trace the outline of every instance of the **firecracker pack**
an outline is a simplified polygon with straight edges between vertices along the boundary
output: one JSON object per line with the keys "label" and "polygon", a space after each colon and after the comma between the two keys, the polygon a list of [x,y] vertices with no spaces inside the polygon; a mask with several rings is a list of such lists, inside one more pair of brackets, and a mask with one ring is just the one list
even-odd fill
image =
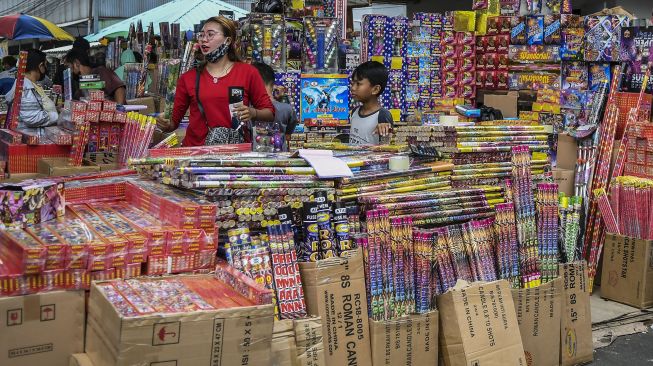
{"label": "firecracker pack", "polygon": [[179,228],[190,229],[213,229],[215,225],[216,209],[215,205],[205,202],[198,202],[199,197],[195,197],[195,201],[188,196],[184,197],[179,192],[148,182],[141,181],[127,183],[132,186],[126,191],[126,200],[136,207],[148,212],[165,221]]}
{"label": "firecracker pack", "polygon": [[63,183],[57,183],[50,181],[24,181],[20,183],[0,185],[0,212],[3,212],[2,223],[5,226],[10,226],[19,227],[38,223],[56,219],[62,217],[65,213],[64,209],[65,203]]}
{"label": "firecracker pack", "polygon": [[600,62],[611,62],[620,60],[620,54],[621,28],[628,26],[630,20],[627,16],[619,15],[611,15],[607,16],[585,16],[585,44],[584,57],[585,61]]}
{"label": "firecracker pack", "polygon": [[[626,63],[625,75],[622,85],[622,91],[631,92],[640,92],[647,66],[653,59],[653,27],[623,27],[621,31],[621,41],[620,60]],[[653,93],[653,83],[649,82],[647,88],[647,93]]]}
{"label": "firecracker pack", "polygon": [[291,105],[295,111],[296,116],[300,116],[300,102],[297,98],[300,94],[300,87],[301,73],[297,72],[279,72],[275,74],[275,81],[273,91],[273,95],[276,100],[280,102],[286,103]]}
{"label": "firecracker pack", "polygon": [[246,57],[256,62],[262,62],[268,64],[276,70],[284,70],[286,66],[286,57],[285,48],[287,36],[284,20],[282,14],[273,14],[251,13],[248,20],[247,26],[243,28],[244,33],[244,37],[247,41]]}

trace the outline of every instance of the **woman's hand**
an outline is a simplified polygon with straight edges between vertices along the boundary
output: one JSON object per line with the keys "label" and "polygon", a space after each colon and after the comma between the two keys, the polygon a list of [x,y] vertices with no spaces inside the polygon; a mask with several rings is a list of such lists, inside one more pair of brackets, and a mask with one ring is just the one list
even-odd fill
{"label": "woman's hand", "polygon": [[236,106],[234,109],[238,118],[240,122],[248,122],[252,121],[253,118],[256,118],[256,111],[255,109],[241,104],[241,105]]}
{"label": "woman's hand", "polygon": [[157,127],[163,131],[164,132],[168,132],[171,130],[172,126],[170,119],[168,119],[164,118],[162,114],[158,116],[157,117]]}

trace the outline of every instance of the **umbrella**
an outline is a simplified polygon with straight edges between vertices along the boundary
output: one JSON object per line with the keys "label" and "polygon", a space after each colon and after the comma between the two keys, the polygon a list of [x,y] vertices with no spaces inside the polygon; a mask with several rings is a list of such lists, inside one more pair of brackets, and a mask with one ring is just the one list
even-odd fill
{"label": "umbrella", "polygon": [[40,39],[50,39],[74,41],[74,37],[51,22],[38,17],[22,14],[15,14],[0,17],[0,37],[4,37],[12,40],[29,39],[37,38]]}

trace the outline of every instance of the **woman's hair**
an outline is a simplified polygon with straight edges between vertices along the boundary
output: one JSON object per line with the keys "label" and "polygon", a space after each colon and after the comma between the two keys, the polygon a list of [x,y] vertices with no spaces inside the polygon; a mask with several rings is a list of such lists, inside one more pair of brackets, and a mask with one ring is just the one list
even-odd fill
{"label": "woman's hair", "polygon": [[231,38],[227,54],[228,59],[233,62],[239,61],[240,59],[237,47],[238,46],[237,39],[237,23],[234,21],[222,16],[215,16],[205,20],[203,24],[210,22],[214,22],[219,25],[223,33],[225,38],[227,37]]}
{"label": "woman's hair", "polygon": [[29,49],[28,51],[27,58],[26,67],[25,71],[27,72],[35,70],[39,70],[39,65],[42,63],[46,63],[46,54],[40,50],[34,49]]}

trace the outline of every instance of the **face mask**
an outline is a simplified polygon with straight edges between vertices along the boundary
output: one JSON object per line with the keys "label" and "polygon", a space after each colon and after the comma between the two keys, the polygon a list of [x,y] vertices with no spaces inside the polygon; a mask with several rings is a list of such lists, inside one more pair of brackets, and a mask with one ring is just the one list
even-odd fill
{"label": "face mask", "polygon": [[226,55],[230,44],[224,43],[215,50],[205,55],[205,58],[207,62],[213,63],[217,63],[222,57]]}

